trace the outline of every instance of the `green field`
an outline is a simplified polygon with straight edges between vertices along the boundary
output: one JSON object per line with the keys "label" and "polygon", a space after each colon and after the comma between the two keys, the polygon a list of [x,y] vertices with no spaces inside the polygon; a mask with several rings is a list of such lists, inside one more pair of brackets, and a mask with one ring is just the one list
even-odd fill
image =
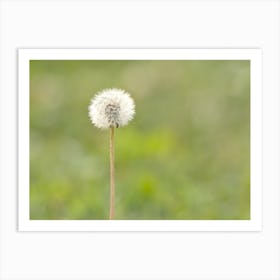
{"label": "green field", "polygon": [[244,61],[68,61],[32,60],[30,67],[30,219],[109,219],[109,131],[99,130],[92,125],[88,116],[88,108],[91,98],[100,90],[114,87],[123,89],[130,93],[136,104],[136,117],[128,126],[115,130],[116,196],[116,219],[250,219],[250,61]]}

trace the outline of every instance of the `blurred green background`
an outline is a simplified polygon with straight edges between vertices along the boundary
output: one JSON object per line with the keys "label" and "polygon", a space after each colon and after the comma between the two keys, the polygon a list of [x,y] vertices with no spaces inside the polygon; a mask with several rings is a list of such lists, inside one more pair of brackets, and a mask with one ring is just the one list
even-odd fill
{"label": "blurred green background", "polygon": [[116,219],[195,219],[250,219],[250,61],[197,61],[123,61],[31,60],[30,66],[30,219],[108,219],[109,211],[109,132],[99,130],[92,125],[88,116],[88,108],[91,98],[101,89],[116,87],[128,91],[136,102],[136,118],[126,127],[117,129],[115,135],[116,179]]}

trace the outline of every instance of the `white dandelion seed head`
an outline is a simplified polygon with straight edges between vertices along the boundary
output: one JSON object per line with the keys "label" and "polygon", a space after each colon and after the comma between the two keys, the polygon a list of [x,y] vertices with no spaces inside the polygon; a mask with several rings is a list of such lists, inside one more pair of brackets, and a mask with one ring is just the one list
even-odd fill
{"label": "white dandelion seed head", "polygon": [[91,99],[91,103],[89,107],[89,116],[93,124],[97,127],[101,129],[106,129],[110,127],[119,127],[127,125],[133,118],[135,113],[135,105],[133,100],[128,93],[123,90],[114,88],[112,89],[106,89],[98,93]]}

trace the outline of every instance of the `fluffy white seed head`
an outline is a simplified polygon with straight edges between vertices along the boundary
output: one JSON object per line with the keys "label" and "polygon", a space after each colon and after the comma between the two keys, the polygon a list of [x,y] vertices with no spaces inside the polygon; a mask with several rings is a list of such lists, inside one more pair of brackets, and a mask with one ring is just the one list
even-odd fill
{"label": "fluffy white seed head", "polygon": [[128,93],[123,90],[119,89],[106,89],[96,94],[92,99],[89,108],[89,116],[93,124],[97,127],[102,129],[106,129],[110,127],[118,127],[128,125],[129,121],[133,119],[135,112],[135,105],[133,100]]}

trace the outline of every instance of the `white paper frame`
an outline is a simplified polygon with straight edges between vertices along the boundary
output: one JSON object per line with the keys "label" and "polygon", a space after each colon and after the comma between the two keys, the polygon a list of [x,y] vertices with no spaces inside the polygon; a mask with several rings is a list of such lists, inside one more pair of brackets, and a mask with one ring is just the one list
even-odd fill
{"label": "white paper frame", "polygon": [[[262,209],[261,205],[262,171],[262,126],[260,125],[262,121],[262,80],[261,49],[18,49],[19,107],[18,121],[19,125],[19,168],[19,186],[18,229],[21,231],[261,231],[261,217]],[[251,180],[250,193],[250,220],[148,220],[117,220],[113,221],[103,220],[30,220],[29,217],[29,144],[29,72],[30,60],[250,60],[250,158],[251,165],[250,176]]]}
{"label": "white paper frame", "polygon": [[[91,280],[95,279],[104,280],[116,279],[121,280],[204,280],[209,279],[214,280],[273,280],[280,279],[280,236],[279,163],[280,121],[279,117],[280,37],[280,0],[175,0],[129,1],[61,0],[57,1],[45,0],[0,0],[0,138],[0,172],[0,280]],[[17,52],[17,48],[261,48],[263,60],[263,99],[262,103],[263,145],[262,231],[253,232],[111,232],[18,232],[18,212],[17,143],[18,139],[17,130]]]}

